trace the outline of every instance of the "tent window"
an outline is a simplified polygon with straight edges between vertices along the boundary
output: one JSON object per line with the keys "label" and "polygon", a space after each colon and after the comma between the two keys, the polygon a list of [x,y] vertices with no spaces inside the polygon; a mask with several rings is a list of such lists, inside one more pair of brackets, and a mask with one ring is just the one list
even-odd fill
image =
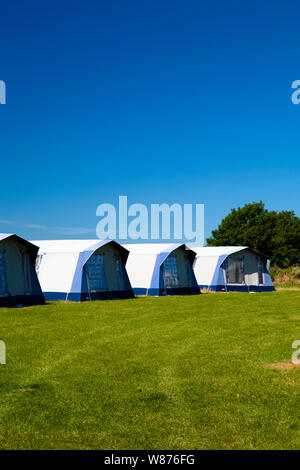
{"label": "tent window", "polygon": [[88,286],[90,291],[98,291],[106,288],[106,282],[104,266],[104,254],[100,254],[96,255],[92,255],[87,262],[85,266],[87,276]]}
{"label": "tent window", "polygon": [[118,287],[120,290],[124,289],[123,275],[122,264],[121,256],[116,255],[115,258],[115,262],[117,279]]}
{"label": "tent window", "polygon": [[187,274],[188,286],[192,286],[193,285],[192,274],[192,270],[189,257],[188,255],[185,255],[185,260],[186,270]]}
{"label": "tent window", "polygon": [[175,256],[169,256],[164,262],[162,266],[163,270],[163,274],[164,284],[165,288],[170,288],[179,287],[180,283],[179,282],[178,272],[177,261],[177,257]]}
{"label": "tent window", "polygon": [[0,294],[6,294],[7,292],[7,284],[6,273],[5,258],[5,254],[4,252],[0,252]]}
{"label": "tent window", "polygon": [[27,253],[23,253],[21,254],[22,258],[23,276],[24,284],[24,292],[27,293],[31,293],[31,282],[30,277],[31,279],[30,272],[30,261],[29,254]]}
{"label": "tent window", "polygon": [[226,279],[227,283],[238,284],[243,284],[244,282],[244,259],[242,258],[228,258],[224,264],[225,269],[226,273]]}
{"label": "tent window", "polygon": [[38,275],[40,268],[41,264],[43,255],[37,255],[35,264],[35,268]]}
{"label": "tent window", "polygon": [[263,263],[262,259],[258,259],[258,282],[259,284],[263,284],[264,283],[263,276]]}

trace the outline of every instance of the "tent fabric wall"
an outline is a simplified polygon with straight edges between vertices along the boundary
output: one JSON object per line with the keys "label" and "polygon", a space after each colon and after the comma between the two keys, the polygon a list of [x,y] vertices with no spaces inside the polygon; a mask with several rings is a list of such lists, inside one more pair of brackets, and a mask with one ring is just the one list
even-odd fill
{"label": "tent fabric wall", "polygon": [[[132,286],[135,294],[140,295],[148,295],[153,296],[187,294],[198,294],[200,293],[192,266],[196,253],[183,244],[153,244],[141,243],[139,244],[130,244],[122,245],[130,252],[126,267],[129,277]],[[191,279],[189,283],[185,282],[183,286],[170,289],[165,289],[162,280],[162,274],[161,270],[164,263],[170,255],[174,255],[178,249],[178,254],[181,252],[188,256],[188,261],[190,268],[190,273]]]}
{"label": "tent fabric wall", "polygon": [[0,291],[0,306],[14,307],[19,306],[26,306],[44,304],[44,297],[35,270],[35,261],[38,250],[38,247],[18,236],[14,234],[0,234],[0,241],[1,267],[2,273],[0,282],[3,288]]}
{"label": "tent fabric wall", "polygon": [[[269,263],[267,257],[254,251],[248,247],[194,247],[192,248],[197,253],[194,265],[194,270],[199,288],[208,288],[214,291],[233,291],[256,292],[269,292],[275,290],[269,272]],[[237,257],[243,259],[243,264],[245,267],[244,278],[244,282],[240,283],[228,283],[226,279],[225,264],[226,260]],[[259,283],[257,264],[258,260],[261,260],[263,265],[263,283]]]}
{"label": "tent fabric wall", "polygon": [[[34,242],[40,247],[38,255],[37,268],[38,275],[46,300],[61,300],[78,301],[123,298],[130,298],[134,297],[133,291],[126,271],[125,266],[128,256],[128,251],[116,242],[108,240],[43,240]],[[101,253],[104,257],[104,269],[107,282],[107,287],[96,292],[92,292],[87,289],[87,284],[85,281],[85,270],[86,264],[93,256]],[[122,271],[123,287],[119,288],[116,284],[115,260],[114,256],[119,257]]]}

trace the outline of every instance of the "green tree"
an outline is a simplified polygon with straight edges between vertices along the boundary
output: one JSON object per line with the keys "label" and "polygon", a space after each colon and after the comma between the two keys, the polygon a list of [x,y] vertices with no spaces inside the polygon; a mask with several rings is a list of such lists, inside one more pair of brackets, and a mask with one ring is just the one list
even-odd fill
{"label": "green tree", "polygon": [[261,201],[257,203],[250,203],[232,210],[221,222],[218,228],[212,232],[212,236],[207,239],[207,246],[247,246],[268,256],[274,265],[281,267],[286,267],[299,264],[300,258],[300,219],[295,215],[294,211],[284,211],[278,212],[265,209],[264,203]]}

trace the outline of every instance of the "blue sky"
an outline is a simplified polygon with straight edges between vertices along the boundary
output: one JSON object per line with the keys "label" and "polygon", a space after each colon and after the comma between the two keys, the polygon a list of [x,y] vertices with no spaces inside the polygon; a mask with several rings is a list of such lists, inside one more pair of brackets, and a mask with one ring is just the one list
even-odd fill
{"label": "blue sky", "polygon": [[127,195],[130,203],[205,203],[205,232],[207,237],[230,209],[248,202],[263,200],[268,209],[293,210],[300,216],[299,180],[300,168],[300,107],[291,103],[291,83],[299,78],[300,8],[294,2],[238,1],[205,2],[186,0],[120,1],[34,0],[1,2],[0,55],[0,78],[7,84],[7,105],[0,105],[0,145],[1,165],[0,232],[15,232],[28,239],[67,238],[94,238],[97,221],[96,208],[101,203],[116,203],[119,195]]}

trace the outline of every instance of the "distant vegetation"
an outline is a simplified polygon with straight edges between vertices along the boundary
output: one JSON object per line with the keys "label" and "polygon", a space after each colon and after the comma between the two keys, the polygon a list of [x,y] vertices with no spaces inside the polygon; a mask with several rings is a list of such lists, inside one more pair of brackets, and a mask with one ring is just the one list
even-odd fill
{"label": "distant vegetation", "polygon": [[287,268],[279,268],[276,266],[270,268],[270,272],[271,276],[276,287],[291,288],[300,288],[300,266],[294,266]]}
{"label": "distant vegetation", "polygon": [[221,222],[218,228],[212,232],[212,236],[207,239],[207,246],[213,246],[240,245],[249,247],[261,253],[266,255],[270,258],[272,265],[281,268],[286,268],[299,265],[300,259],[300,218],[295,215],[294,211],[284,211],[278,212],[265,209],[264,203],[261,201],[257,203],[250,203],[232,210]]}

